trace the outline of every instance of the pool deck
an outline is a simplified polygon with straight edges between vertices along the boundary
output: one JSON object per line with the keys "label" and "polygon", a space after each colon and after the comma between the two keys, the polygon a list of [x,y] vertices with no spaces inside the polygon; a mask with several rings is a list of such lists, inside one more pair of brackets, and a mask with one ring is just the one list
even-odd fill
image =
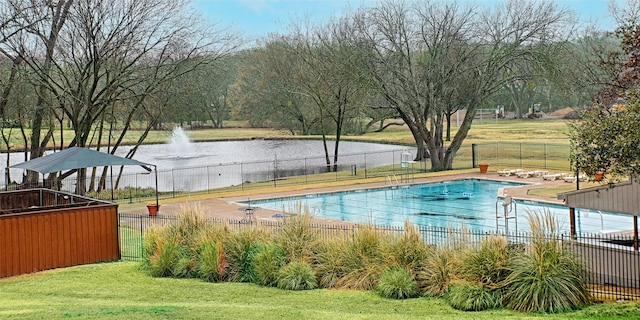
{"label": "pool deck", "polygon": [[[239,219],[246,218],[245,213],[246,205],[239,203],[254,200],[303,195],[385,187],[387,184],[383,182],[347,185],[321,188],[311,188],[302,185],[299,190],[291,191],[279,191],[275,188],[267,189],[260,193],[233,197],[218,197],[212,194],[208,196],[205,194],[192,197],[183,197],[175,199],[160,200],[160,209],[158,214],[167,216],[175,215],[184,207],[196,206],[202,209],[206,217],[216,218]],[[474,178],[521,183],[527,183],[526,185],[515,187],[505,187],[498,196],[508,195],[517,200],[529,200],[562,205],[562,201],[552,198],[529,195],[529,191],[533,189],[566,185],[570,184],[562,180],[545,180],[540,177],[519,178],[515,176],[501,176],[496,172],[480,173],[467,172],[455,174],[416,178],[412,180],[410,184],[414,184]],[[121,203],[119,207],[119,213],[142,214],[147,214],[146,203]],[[258,208],[253,214],[256,219],[274,221],[280,218],[274,217],[277,211],[262,208]],[[321,221],[332,221],[334,220],[317,217]]]}

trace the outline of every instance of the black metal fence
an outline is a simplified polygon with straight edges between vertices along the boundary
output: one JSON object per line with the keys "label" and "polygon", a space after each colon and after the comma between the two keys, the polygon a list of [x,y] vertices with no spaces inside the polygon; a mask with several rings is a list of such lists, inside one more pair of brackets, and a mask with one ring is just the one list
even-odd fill
{"label": "black metal fence", "polygon": [[[340,155],[338,164],[327,165],[324,157],[269,160],[265,161],[213,164],[205,166],[176,168],[168,170],[158,169],[157,174],[157,188],[162,198],[194,193],[204,193],[222,188],[233,190],[247,190],[255,188],[273,187],[383,177],[406,178],[416,173],[430,171],[430,161],[411,162],[415,156],[415,148],[400,148],[395,150],[371,153],[351,154]],[[88,193],[92,198],[137,201],[155,197],[156,177],[153,172],[141,171],[128,173],[131,169],[127,166],[124,174],[118,174],[119,168],[114,168],[106,173],[101,193]],[[46,186],[74,193],[77,183],[75,176],[67,177],[60,186]],[[39,183],[33,186],[23,185],[6,185],[4,190],[43,186]],[[98,179],[88,177],[85,186],[98,185]],[[467,162],[464,166],[470,169],[471,163]],[[92,176],[89,169],[86,176]],[[98,176],[103,171],[100,167]]]}
{"label": "black metal fence", "polygon": [[570,146],[561,144],[543,144],[527,143],[495,142],[497,143],[475,144],[472,145],[472,158],[473,168],[477,167],[481,163],[485,163],[496,166],[523,168],[534,168],[564,170],[570,170]]}
{"label": "black metal fence", "polygon": [[[396,179],[408,179],[416,173],[429,171],[432,167],[429,160],[414,162],[415,148],[400,148],[396,150],[371,153],[351,154],[341,154],[339,164],[326,165],[324,157],[270,160],[266,161],[213,164],[205,166],[176,168],[165,170],[159,169],[157,173],[157,188],[162,198],[174,197],[181,194],[204,193],[223,188],[234,190],[245,190],[269,186],[273,187],[381,177],[392,177]],[[564,170],[570,170],[569,145],[551,144],[514,143],[498,142],[485,144],[473,144],[471,148],[462,148],[457,154],[454,164],[455,169],[476,168],[481,163],[487,163],[494,166],[519,167]],[[112,168],[105,176],[104,181],[100,182],[97,177],[87,178],[85,186],[93,186],[94,191],[99,183],[103,191],[99,193],[89,193],[91,197],[103,199],[139,201],[155,197],[156,179],[155,174],[144,171],[131,172],[127,166],[123,174],[119,174],[119,168]],[[60,186],[45,186],[68,192],[76,192],[77,181],[72,176],[65,179]],[[34,186],[13,184],[4,185],[4,190],[43,186],[40,182]],[[103,171],[99,168],[97,176]]]}
{"label": "black metal fence", "polygon": [[[617,299],[636,300],[640,299],[640,253],[632,248],[633,237],[624,235],[590,234],[583,234],[576,237],[571,237],[567,235],[557,235],[549,239],[554,239],[561,243],[566,250],[570,250],[583,261],[588,270],[587,276],[590,287],[595,298],[602,300],[613,298]],[[173,216],[159,217],[150,217],[146,215],[120,214],[120,244],[123,259],[132,260],[140,260],[143,255],[144,233],[154,226],[163,226],[176,220]],[[461,247],[466,246],[474,246],[496,233],[434,227],[417,226],[424,243],[436,246]],[[316,223],[311,226],[317,230],[320,237],[327,239],[348,239],[354,235],[359,228],[366,226],[358,225],[331,223]],[[211,223],[224,223],[231,231],[238,231],[254,227],[258,224],[242,220],[210,219]],[[505,235],[510,243],[521,246],[532,242],[534,238],[532,234],[519,232]],[[372,226],[377,231],[388,234],[404,234],[404,227]],[[259,221],[260,227],[272,229],[275,233],[282,225],[282,221]]]}

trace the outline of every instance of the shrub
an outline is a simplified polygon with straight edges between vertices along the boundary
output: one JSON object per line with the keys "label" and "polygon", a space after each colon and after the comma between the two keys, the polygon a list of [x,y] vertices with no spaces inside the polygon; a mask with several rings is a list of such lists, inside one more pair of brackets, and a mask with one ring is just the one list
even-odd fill
{"label": "shrub", "polygon": [[316,255],[315,265],[314,266],[319,279],[319,285],[325,288],[335,288],[340,278],[344,276],[346,272],[346,269],[342,260],[344,258],[347,245],[345,241],[341,239],[330,239],[322,242],[318,247],[318,252]]}
{"label": "shrub", "polygon": [[343,275],[336,283],[337,287],[348,289],[369,290],[373,289],[377,283],[380,275],[382,271],[385,267],[384,262],[385,260],[380,249],[382,243],[386,240],[384,235],[376,230],[371,226],[366,226],[358,229],[355,234],[353,239],[346,243],[345,249],[341,251],[340,259],[343,269]]}
{"label": "shrub", "polygon": [[143,254],[142,252],[143,260],[143,265],[149,266],[150,262],[149,260],[156,252],[160,239],[163,238],[163,232],[164,228],[154,226],[148,230],[144,235],[143,244]]}
{"label": "shrub", "polygon": [[281,229],[274,236],[274,241],[282,250],[286,254],[288,262],[302,260],[310,262],[318,244],[318,235],[316,230],[311,228],[312,218],[311,214],[306,212],[285,218]]}
{"label": "shrub", "polygon": [[254,262],[255,258],[257,254],[265,249],[265,244],[259,242],[251,244],[249,247],[244,253],[241,264],[241,275],[239,281],[244,282],[258,283],[258,277],[256,273]]}
{"label": "shrub", "polygon": [[410,272],[403,268],[398,266],[392,266],[384,270],[375,289],[377,293],[386,298],[403,299],[416,297],[420,295],[420,291],[416,282]]}
{"label": "shrub", "polygon": [[501,304],[499,297],[489,288],[480,284],[475,284],[467,282],[460,283],[453,283],[449,286],[444,298],[452,308],[465,311],[479,311],[491,309],[500,308]]}
{"label": "shrub", "polygon": [[396,265],[407,268],[413,272],[423,266],[425,261],[428,257],[429,250],[422,240],[418,229],[407,221],[406,220],[403,235],[382,243],[382,256],[387,258],[386,265]]}
{"label": "shrub", "polygon": [[187,250],[183,247],[179,245],[180,256],[176,262],[173,265],[171,269],[171,274],[173,277],[184,278],[194,277],[196,273],[195,267],[196,263],[195,259],[188,254]]}
{"label": "shrub", "polygon": [[202,244],[198,253],[198,262],[197,273],[200,278],[210,282],[220,281],[224,273],[224,257],[222,245],[211,242],[207,242]]}
{"label": "shrub", "polygon": [[421,267],[416,273],[415,277],[422,292],[430,296],[442,296],[446,291],[450,282],[456,277],[456,269],[459,265],[457,254],[457,252],[454,248],[446,247],[439,247],[430,252],[424,266]]}
{"label": "shrub", "polygon": [[184,258],[184,250],[175,239],[160,238],[156,244],[156,248],[149,260],[150,271],[152,276],[159,277],[173,276],[176,272],[180,273],[179,264],[180,260]]}
{"label": "shrub", "polygon": [[285,263],[285,255],[281,249],[274,245],[264,245],[260,251],[256,253],[253,259],[254,267],[257,283],[266,286],[277,286],[278,273]]}
{"label": "shrub", "polygon": [[280,270],[278,276],[277,287],[281,289],[290,290],[307,290],[316,289],[318,286],[314,273],[311,267],[308,263],[300,261],[295,261],[288,264]]}
{"label": "shrub", "polygon": [[223,241],[225,256],[227,264],[225,279],[231,281],[241,281],[247,261],[246,251],[254,244],[258,242],[262,242],[266,239],[266,235],[258,228],[250,228],[248,229],[232,233],[225,237]]}
{"label": "shrub", "polygon": [[514,258],[511,268],[511,273],[507,279],[507,288],[509,294],[504,297],[506,306],[517,311],[534,312],[562,312],[574,309],[591,301],[587,285],[585,267],[560,243],[557,229],[557,222],[548,210],[541,214],[530,214],[529,219],[533,236],[532,242],[524,253],[520,253]]}
{"label": "shrub", "polygon": [[502,287],[509,273],[509,264],[513,256],[513,250],[510,248],[506,238],[502,236],[492,236],[482,241],[478,248],[470,250],[463,256],[461,265],[464,278],[471,282],[479,283],[490,288],[494,289]]}
{"label": "shrub", "polygon": [[192,205],[190,206],[182,206],[177,214],[175,222],[167,225],[165,232],[167,235],[176,239],[185,247],[190,249],[193,254],[197,253],[198,246],[196,238],[206,227],[207,223],[204,217],[203,209],[198,205]]}

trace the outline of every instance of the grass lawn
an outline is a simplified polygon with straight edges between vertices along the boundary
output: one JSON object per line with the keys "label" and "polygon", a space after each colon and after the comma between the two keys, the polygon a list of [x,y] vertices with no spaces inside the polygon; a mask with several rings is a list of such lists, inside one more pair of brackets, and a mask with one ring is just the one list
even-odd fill
{"label": "grass lawn", "polygon": [[[568,120],[550,119],[504,119],[499,121],[487,120],[475,120],[464,142],[465,146],[473,143],[514,142],[568,144]],[[185,128],[192,141],[230,140],[237,139],[266,138],[298,138],[321,139],[321,136],[293,136],[289,131],[266,128],[252,128],[242,122],[228,122],[226,128],[216,129],[211,128],[191,130]],[[343,135],[343,139],[350,140],[393,143],[400,144],[415,145],[414,139],[406,126],[392,126],[382,132],[371,132],[361,135]],[[171,135],[171,129],[150,131],[144,143],[166,143]],[[13,129],[11,136],[12,150],[23,148],[23,144],[21,136],[17,130]],[[130,130],[125,136],[123,144],[135,144],[141,134],[141,130]],[[73,131],[66,128],[63,132],[65,143],[73,140]],[[457,131],[457,126],[452,126],[451,134],[452,138]],[[56,141],[60,141],[59,130],[56,130]],[[0,149],[4,151],[7,147],[3,144]],[[9,129],[5,129],[5,134],[9,134]],[[30,134],[28,127],[25,134]],[[54,147],[53,140],[49,146]],[[106,135],[102,141],[107,141]]]}
{"label": "grass lawn", "polygon": [[139,268],[139,262],[115,262],[66,268],[29,275],[0,280],[0,319],[7,319],[178,319],[420,319],[640,319],[640,303],[615,303],[597,304],[578,311],[556,315],[526,314],[502,310],[479,312],[460,312],[449,307],[442,298],[422,298],[398,301],[382,298],[371,292],[334,290],[288,291],[243,283],[210,283],[193,279],[152,278]]}

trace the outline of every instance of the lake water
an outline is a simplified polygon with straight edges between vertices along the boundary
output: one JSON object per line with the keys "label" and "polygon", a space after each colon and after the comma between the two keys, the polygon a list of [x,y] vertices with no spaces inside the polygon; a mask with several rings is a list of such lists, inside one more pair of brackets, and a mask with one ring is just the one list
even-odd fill
{"label": "lake water", "polygon": [[[241,184],[245,182],[262,181],[288,176],[319,173],[326,171],[323,143],[318,140],[258,140],[202,142],[193,143],[183,139],[172,139],[173,143],[140,146],[133,159],[156,165],[158,170],[158,188],[161,192],[172,191],[198,191]],[[395,145],[342,141],[339,145],[339,164],[341,171],[353,166],[360,168],[364,165],[371,167],[394,164],[400,164],[402,152],[406,150],[415,155],[415,149]],[[127,166],[124,171],[125,175],[120,182],[120,187],[128,186],[139,187],[154,187],[155,182],[142,167]],[[11,154],[11,163],[16,164],[24,161],[23,153]],[[19,180],[24,171],[20,169],[11,169],[12,179]],[[118,148],[116,155],[124,156],[131,147]],[[69,190],[74,179],[70,177],[63,184],[64,190]],[[335,143],[329,140],[328,147],[332,155]],[[6,154],[2,154],[0,158],[6,164]],[[0,178],[0,184],[4,185],[4,174]]]}

